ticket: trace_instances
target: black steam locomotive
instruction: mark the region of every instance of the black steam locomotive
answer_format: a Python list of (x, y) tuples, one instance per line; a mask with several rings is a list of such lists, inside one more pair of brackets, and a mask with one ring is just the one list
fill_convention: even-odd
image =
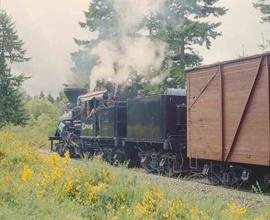
[(66, 88), (64, 91), (70, 103), (69, 108), (61, 118), (55, 136), (50, 137), (52, 149), (62, 155), (68, 150), (73, 157), (78, 157), (86, 154), (90, 157), (94, 155), (101, 155), (104, 159), (112, 164), (123, 163), (128, 160), (130, 166), (141, 166), (149, 172), (162, 173), (170, 176), (183, 173), (188, 171), (187, 156), (186, 152), (187, 148), (186, 137), (186, 95), (184, 90), (169, 89), (165, 95), (161, 95), (146, 97), (139, 97), (122, 101), (115, 100), (107, 89), (96, 92), (88, 93), (85, 89), (77, 88)]

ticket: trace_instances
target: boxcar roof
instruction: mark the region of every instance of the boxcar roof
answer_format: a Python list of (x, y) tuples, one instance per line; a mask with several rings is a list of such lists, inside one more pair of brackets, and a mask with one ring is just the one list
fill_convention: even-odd
[(212, 64), (208, 64), (200, 66), (193, 68), (186, 69), (185, 71), (188, 75), (189, 72), (192, 72), (198, 70), (205, 69), (221, 65), (223, 65), (227, 64), (240, 62), (245, 61), (252, 59), (257, 58), (264, 56), (270, 55), (270, 51), (260, 54), (258, 54), (251, 56), (249, 56), (241, 58), (230, 60), (218, 62)]

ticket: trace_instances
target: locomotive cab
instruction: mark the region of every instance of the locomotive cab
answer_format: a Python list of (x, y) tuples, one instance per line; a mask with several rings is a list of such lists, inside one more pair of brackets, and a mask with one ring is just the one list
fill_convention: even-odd
[(81, 135), (86, 137), (87, 136), (93, 137), (94, 136), (98, 136), (99, 134), (99, 112), (101, 107), (106, 99), (108, 91), (106, 90), (101, 90), (103, 91), (88, 93), (84, 95), (83, 95), (78, 98), (80, 102), (81, 110), (81, 117), (82, 121), (81, 126)]
[(125, 162), (127, 153), (123, 150), (122, 141), (123, 138), (126, 137), (126, 122), (127, 106), (126, 102), (122, 101), (116, 101), (110, 98), (110, 94), (107, 90), (103, 90), (98, 92), (89, 93), (79, 97), (81, 109), (81, 116), (82, 120), (81, 127), (81, 150), (89, 155), (93, 155), (97, 154), (101, 155), (106, 160), (112, 163)]

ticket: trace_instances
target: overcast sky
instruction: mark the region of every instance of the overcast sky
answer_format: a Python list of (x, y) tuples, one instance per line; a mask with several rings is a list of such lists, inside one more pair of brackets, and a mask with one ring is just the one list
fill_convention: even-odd
[[(0, 0), (4, 9), (16, 20), (16, 26), (20, 36), (25, 42), (25, 46), (28, 51), (28, 56), (32, 57), (31, 61), (16, 66), (15, 72), (25, 73), (32, 78), (25, 83), (25, 87), (28, 93), (32, 95), (38, 95), (42, 89), (45, 93), (51, 92), (54, 95), (58, 94), (70, 73), (70, 68), (72, 65), (70, 58), (70, 53), (77, 50), (72, 37), (83, 38), (90, 38), (89, 33), (85, 32), (79, 27), (78, 22), (84, 20), (83, 10), (87, 10), (90, 0)], [(270, 24), (260, 24), (260, 13), (252, 7), (252, 3), (256, 0), (221, 0), (219, 4), (228, 8), (229, 10), (226, 15), (219, 19), (223, 24), (219, 30), (223, 32), (223, 36), (214, 41), (210, 50), (200, 49), (201, 54), (204, 58), (204, 63), (210, 63), (235, 58), (242, 54), (251, 55), (261, 52), (258, 47), (262, 40), (262, 32), (266, 38), (270, 39)], [(133, 0), (138, 2), (144, 0)]]

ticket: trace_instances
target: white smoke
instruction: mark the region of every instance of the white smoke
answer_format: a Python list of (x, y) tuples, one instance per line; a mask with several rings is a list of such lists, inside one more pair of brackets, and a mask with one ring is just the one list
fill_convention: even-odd
[(147, 30), (141, 29), (140, 26), (147, 15), (151, 13), (154, 14), (161, 9), (164, 2), (164, 0), (142, 0), (138, 1), (132, 0), (113, 0), (115, 12), (116, 11), (120, 26), (120, 38), (117, 42), (107, 41), (103, 41), (94, 48), (92, 52), (99, 55), (100, 59), (99, 64), (95, 66), (90, 75), (90, 88), (93, 89), (98, 81), (101, 80), (111, 81), (116, 83), (123, 84), (127, 83), (132, 72), (139, 76), (143, 76), (143, 78), (157, 84), (163, 77), (156, 77), (157, 73), (161, 66), (166, 49), (166, 45), (162, 43), (151, 40), (147, 33)]
[(121, 24), (122, 32), (124, 34), (134, 33), (138, 28), (141, 23), (145, 17), (151, 13), (155, 14), (157, 12), (160, 10), (165, 2), (165, 0), (113, 0), (114, 8), (116, 10), (119, 20)]

